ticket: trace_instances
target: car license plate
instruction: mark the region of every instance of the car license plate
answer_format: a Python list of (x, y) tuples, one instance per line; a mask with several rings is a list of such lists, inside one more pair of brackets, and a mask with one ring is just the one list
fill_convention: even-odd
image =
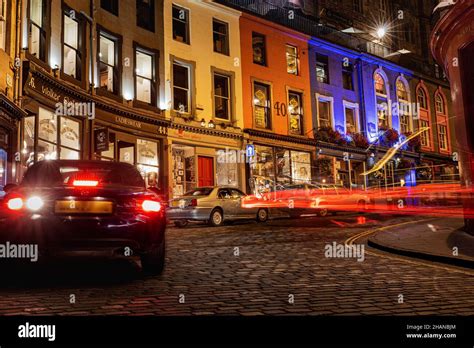
[(113, 211), (113, 203), (109, 201), (83, 201), (66, 200), (62, 201), (56, 201), (55, 206), (55, 213), (60, 214), (111, 214)]
[(172, 201), (171, 204), (172, 207), (179, 207), (180, 206), (179, 201)]

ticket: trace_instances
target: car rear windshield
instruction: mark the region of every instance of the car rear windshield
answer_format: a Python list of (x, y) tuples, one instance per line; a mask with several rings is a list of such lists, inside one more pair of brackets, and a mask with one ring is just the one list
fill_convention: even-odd
[(184, 196), (207, 196), (212, 192), (213, 188), (211, 187), (206, 187), (202, 188), (197, 188), (193, 190), (189, 191), (184, 194)]
[(114, 165), (111, 163), (85, 163), (63, 164), (51, 162), (34, 166), (28, 170), (21, 184), (27, 186), (44, 187), (73, 186), (75, 181), (97, 181), (97, 186), (118, 186), (145, 187), (144, 181), (137, 169), (131, 166)]

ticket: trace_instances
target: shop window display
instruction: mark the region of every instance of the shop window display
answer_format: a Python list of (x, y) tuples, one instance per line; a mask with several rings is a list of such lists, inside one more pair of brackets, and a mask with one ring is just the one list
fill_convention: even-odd
[(155, 142), (141, 139), (137, 139), (137, 158), (138, 168), (145, 180), (147, 187), (159, 187), (159, 175), (158, 148), (158, 144)]
[[(216, 166), (217, 186), (233, 186), (238, 187), (239, 184), (238, 179), (238, 169), (239, 165), (236, 160), (231, 162), (227, 161), (222, 162), (218, 160)], [(228, 158), (233, 158), (229, 156)], [(223, 151), (225, 150), (220, 150)]]
[(196, 177), (195, 154), (195, 148), (189, 146), (174, 144), (172, 147), (173, 172), (172, 181), (172, 193), (173, 197), (178, 197), (191, 190), (196, 188)]

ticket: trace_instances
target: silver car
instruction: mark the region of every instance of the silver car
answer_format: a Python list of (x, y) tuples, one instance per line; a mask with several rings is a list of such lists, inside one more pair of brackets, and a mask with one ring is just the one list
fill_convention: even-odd
[(259, 222), (265, 222), (269, 217), (268, 209), (263, 207), (257, 207), (249, 208), (243, 207), (242, 202), (246, 199), (247, 195), (241, 191), (233, 187), (200, 187), (185, 193), (184, 195), (176, 199), (170, 201), (167, 215), (169, 219), (173, 221), (176, 226), (183, 227), (190, 221), (203, 221), (207, 222), (212, 226), (220, 226), (226, 221), (231, 221), (245, 219), (255, 219)]

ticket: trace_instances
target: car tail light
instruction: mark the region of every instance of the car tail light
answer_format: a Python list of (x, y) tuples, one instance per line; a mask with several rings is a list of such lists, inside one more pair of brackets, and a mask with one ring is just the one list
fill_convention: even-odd
[(160, 212), (161, 210), (161, 203), (157, 201), (149, 200), (144, 200), (141, 205), (141, 208), (146, 212)]
[(94, 187), (98, 186), (98, 180), (74, 180), (73, 182), (73, 186), (78, 187)]
[(192, 206), (197, 206), (197, 199), (193, 199), (191, 200), (189, 205)]
[(16, 198), (12, 198), (8, 200), (7, 205), (10, 210), (16, 210), (14, 211), (20, 210), (23, 208), (24, 204), (23, 199), (18, 197)]
[(26, 208), (32, 211), (37, 211), (41, 209), (43, 207), (44, 203), (43, 199), (41, 199), (41, 197), (36, 196), (32, 196), (26, 200)]

